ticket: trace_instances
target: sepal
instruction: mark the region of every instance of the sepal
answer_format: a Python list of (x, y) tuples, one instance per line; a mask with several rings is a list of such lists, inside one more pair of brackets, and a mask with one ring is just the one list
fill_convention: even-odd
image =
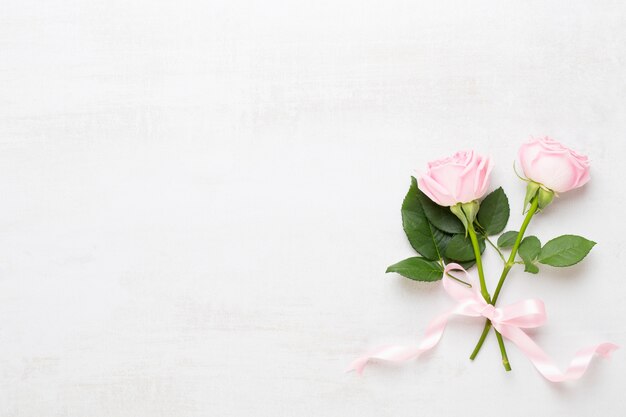
[(468, 221), (466, 216), (462, 208), (461, 203), (459, 203), (455, 205), (450, 207), (451, 212), (456, 216), (457, 216), (462, 223), (464, 227), (465, 231), (465, 235), (467, 236), (468, 226)]
[(524, 214), (527, 211), (530, 204), (532, 200), (537, 194), (542, 186), (540, 184), (533, 181), (529, 181), (527, 186), (525, 199), (524, 200), (524, 205), (523, 210)]
[(538, 192), (537, 194), (538, 202), (538, 207), (541, 211), (542, 210), (550, 204), (553, 200), (556, 194), (552, 191), (543, 187), (541, 187)]

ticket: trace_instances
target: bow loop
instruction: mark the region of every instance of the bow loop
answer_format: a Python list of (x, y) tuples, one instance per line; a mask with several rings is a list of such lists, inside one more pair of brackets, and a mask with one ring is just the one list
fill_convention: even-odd
[[(479, 286), (473, 278), (461, 265), (454, 263), (450, 263), (445, 266), (444, 270), (443, 285), (444, 289), (448, 295), (460, 303), (472, 300), (479, 304), (487, 305), (479, 291)], [(451, 276), (468, 283), (471, 287), (467, 287), (452, 279)]]
[(536, 299), (526, 299), (502, 308), (503, 316), (499, 323), (522, 328), (534, 328), (542, 326), (547, 320), (547, 318), (543, 301)]

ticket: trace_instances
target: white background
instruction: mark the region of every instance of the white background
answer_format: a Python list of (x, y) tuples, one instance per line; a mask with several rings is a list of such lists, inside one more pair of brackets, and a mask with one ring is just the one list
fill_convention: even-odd
[[(460, 319), (451, 324), (439, 347), (404, 366), (372, 364), (363, 377), (342, 373), (350, 361), (367, 349), (385, 343), (416, 343), (427, 322), (450, 305), (439, 284), (421, 284), (384, 272), (387, 265), (414, 254), (402, 231), (399, 208), (414, 171), (432, 159), (469, 147), (494, 156), (493, 187), (503, 184), (512, 204), (511, 229), (519, 228), (524, 186), (511, 172), (518, 145), (530, 136), (550, 135), (591, 156), (594, 179), (583, 189), (562, 197), (530, 225), (543, 242), (562, 233), (576, 233), (600, 242), (581, 265), (561, 270), (545, 267), (537, 277), (515, 270), (504, 288), (502, 303), (535, 296), (546, 301), (550, 322), (532, 335), (563, 367), (579, 347), (606, 340), (626, 346), (625, 221), (624, 165), (626, 120), (626, 4), (622, 1), (308, 1), (2, 0), (0, 12), (0, 416), (344, 416), (624, 416), (625, 354), (619, 350), (610, 361), (596, 360), (582, 381), (560, 385), (547, 384), (514, 346), (508, 344), (513, 373), (503, 373), (493, 333), (475, 363), (467, 360), (483, 323)], [(492, 291), (500, 268), (497, 256), (488, 250), (486, 266)]]

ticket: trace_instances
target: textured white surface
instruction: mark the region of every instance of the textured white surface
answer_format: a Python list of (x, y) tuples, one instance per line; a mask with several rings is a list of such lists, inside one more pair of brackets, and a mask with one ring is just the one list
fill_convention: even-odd
[[(482, 323), (471, 321), (453, 322), (437, 350), (406, 366), (372, 365), (362, 378), (341, 372), (356, 355), (383, 342), (417, 342), (428, 320), (450, 305), (438, 285), (424, 285), (383, 273), (387, 265), (413, 253), (401, 230), (399, 207), (414, 168), (464, 146), (491, 153), (497, 163), (492, 186), (503, 185), (512, 202), (511, 230), (519, 227), (523, 186), (510, 169), (518, 144), (531, 135), (551, 135), (592, 156), (594, 177), (586, 189), (564, 196), (530, 227), (543, 241), (569, 231), (600, 242), (583, 264), (567, 270), (544, 269), (539, 277), (515, 271), (504, 289), (502, 302), (533, 296), (546, 300), (550, 323), (533, 335), (563, 367), (577, 348), (606, 339), (626, 346), (626, 278), (615, 264), (624, 261), (626, 225), (619, 213), (626, 204), (623, 184), (626, 122), (626, 4), (622, 1), (380, 1), (253, 1), (3, 0), (0, 11), (0, 416), (344, 416), (624, 416), (625, 355), (619, 350), (611, 361), (595, 361), (582, 382), (558, 386), (545, 383), (513, 346), (508, 346), (514, 372), (504, 374), (493, 335), (475, 363), (468, 360)], [(492, 290), (498, 273), (498, 259), (492, 251), (486, 261)]]

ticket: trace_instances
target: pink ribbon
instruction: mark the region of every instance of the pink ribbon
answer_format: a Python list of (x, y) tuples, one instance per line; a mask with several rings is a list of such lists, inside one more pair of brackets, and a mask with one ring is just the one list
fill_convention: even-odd
[[(543, 376), (550, 381), (559, 382), (578, 379), (585, 373), (595, 353), (607, 359), (618, 346), (611, 343), (602, 343), (579, 350), (564, 373), (560, 371), (551, 359), (522, 329), (539, 327), (547, 321), (544, 304), (541, 300), (533, 299), (524, 300), (501, 308), (496, 308), (485, 301), (479, 291), (477, 286), (464, 268), (457, 264), (452, 263), (445, 267), (443, 286), (445, 290), (457, 303), (455, 307), (431, 321), (426, 330), (424, 338), (418, 347), (393, 345), (379, 348), (355, 360), (350, 366), (349, 370), (354, 370), (361, 374), (369, 359), (377, 359), (398, 362), (411, 360), (433, 347), (440, 341), (450, 316), (457, 315), (472, 317), (483, 317), (489, 319), (496, 330), (513, 343), (524, 353)], [(446, 276), (451, 271), (458, 271), (463, 273), (474, 289), (465, 287)]]

